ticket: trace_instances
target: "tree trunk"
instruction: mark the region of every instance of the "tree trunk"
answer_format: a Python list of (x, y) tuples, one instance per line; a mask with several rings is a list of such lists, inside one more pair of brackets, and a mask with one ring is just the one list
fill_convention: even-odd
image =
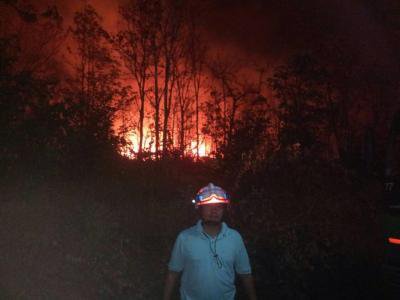
[(143, 147), (143, 140), (144, 132), (143, 134), (144, 128), (144, 123), (145, 103), (145, 92), (143, 84), (141, 87), (140, 96), (140, 100), (139, 119), (139, 144), (138, 153), (139, 159), (142, 155)]
[(155, 153), (157, 159), (158, 157), (160, 142), (159, 118), (160, 102), (159, 95), (158, 76), (158, 56), (153, 59), (155, 59), (154, 68), (154, 83), (155, 111)]
[(168, 123), (170, 111), (170, 105), (168, 95), (169, 97), (169, 89), (170, 69), (170, 62), (168, 56), (166, 56), (165, 76), (164, 87), (164, 110), (163, 131), (163, 139), (162, 143), (163, 157), (165, 157), (168, 148), (167, 147), (167, 139)]
[(185, 138), (185, 113), (184, 106), (182, 105), (180, 105), (180, 137), (179, 141), (180, 147), (181, 156), (182, 158), (184, 157), (185, 143), (184, 144)]
[(198, 161), (199, 157), (199, 144), (200, 140), (199, 127), (199, 84), (199, 79), (198, 82), (196, 77), (194, 80), (195, 99), (195, 106), (196, 121), (195, 119), (196, 125), (196, 158)]

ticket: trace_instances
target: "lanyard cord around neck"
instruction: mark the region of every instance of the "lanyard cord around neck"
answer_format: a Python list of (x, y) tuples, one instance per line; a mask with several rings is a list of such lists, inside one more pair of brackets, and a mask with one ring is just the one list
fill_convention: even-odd
[(216, 261), (218, 268), (222, 268), (222, 262), (218, 254), (217, 255), (217, 250), (216, 246), (217, 242), (217, 236), (214, 243), (214, 250), (212, 246), (212, 241), (208, 236), (207, 234), (203, 232), (203, 233), (209, 242), (209, 244), (210, 250), (212, 254)]

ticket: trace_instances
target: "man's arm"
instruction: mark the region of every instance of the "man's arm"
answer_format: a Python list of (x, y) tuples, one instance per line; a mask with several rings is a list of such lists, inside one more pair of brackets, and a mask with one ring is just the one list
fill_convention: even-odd
[(249, 300), (257, 300), (255, 288), (253, 278), (251, 274), (239, 274), (239, 276), (241, 279), (243, 285), (248, 296)]
[(163, 299), (166, 300), (170, 300), (172, 296), (177, 281), (180, 275), (180, 272), (168, 271), (165, 282), (164, 290), (164, 294)]

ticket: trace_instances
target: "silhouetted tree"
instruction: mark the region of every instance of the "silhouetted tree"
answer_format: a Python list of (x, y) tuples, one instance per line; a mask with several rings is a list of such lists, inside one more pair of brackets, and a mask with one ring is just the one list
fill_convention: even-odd
[(60, 106), (56, 100), (59, 79), (54, 71), (57, 67), (55, 56), (64, 37), (61, 18), (56, 7), (49, 7), (42, 13), (38, 13), (31, 5), (21, 6), (15, 2), (8, 2), (1, 5), (4, 12), (0, 36), (0, 149), (0, 155), (5, 161), (10, 160), (19, 162), (30, 160), (34, 163), (39, 163), (41, 158), (56, 158), (63, 135), (63, 128), (64, 122), (61, 116)]
[(163, 111), (164, 109), (163, 124), (163, 156), (165, 156), (168, 150), (168, 131), (170, 114), (172, 106), (172, 94), (175, 83), (175, 77), (177, 65), (182, 48), (182, 32), (184, 24), (184, 10), (185, 6), (183, 1), (163, 1), (164, 5), (164, 13), (162, 19), (161, 31), (162, 45), (162, 53), (164, 64), (164, 86), (163, 90), (164, 100)]
[[(206, 117), (209, 122), (214, 122), (214, 125), (208, 124), (204, 125), (207, 127), (214, 126), (214, 140), (218, 149), (223, 151), (223, 148), (229, 147), (235, 128), (241, 106), (252, 96), (253, 97), (259, 93), (255, 84), (240, 76), (242, 70), (237, 62), (217, 58), (209, 63), (209, 68), (214, 80), (211, 88), (213, 100), (206, 103)], [(205, 128), (207, 133), (212, 131)], [(222, 136), (222, 139), (216, 135)], [(214, 113), (210, 112), (214, 109)]]
[(222, 162), (223, 168), (228, 176), (236, 185), (243, 174), (249, 171), (256, 171), (257, 167), (260, 167), (275, 150), (271, 144), (270, 130), (271, 130), (270, 124), (271, 110), (267, 99), (261, 95), (259, 95), (246, 101), (238, 114), (239, 116), (236, 122), (234, 131), (231, 137), (231, 141), (223, 150), (224, 156)]
[(161, 24), (163, 13), (163, 8), (160, 1), (150, 1), (151, 7), (149, 10), (149, 18), (153, 21), (149, 24), (150, 38), (151, 42), (150, 43), (151, 61), (152, 69), (153, 85), (152, 89), (153, 95), (150, 102), (154, 110), (153, 119), (154, 125), (155, 145), (156, 159), (159, 155), (160, 145), (160, 113), (161, 103), (163, 91), (161, 87), (160, 79), (162, 71), (162, 49), (161, 28)]
[(123, 97), (127, 96), (119, 82), (119, 70), (111, 50), (110, 37), (101, 25), (101, 19), (93, 7), (89, 5), (85, 5), (82, 10), (75, 12), (74, 23), (72, 30), (74, 40), (77, 46), (77, 62), (75, 67), (76, 75), (70, 83), (69, 89), (65, 96), (65, 100), (70, 109), (68, 118), (71, 124), (70, 136), (74, 151), (79, 151), (76, 154), (85, 158), (92, 157), (94, 153), (108, 149), (115, 149), (117, 146), (113, 130), (114, 115)]
[(183, 61), (178, 67), (178, 72), (176, 76), (176, 97), (179, 114), (179, 149), (182, 157), (183, 157), (187, 148), (186, 139), (186, 132), (190, 129), (191, 125), (189, 122), (193, 114), (192, 104), (193, 100), (190, 93), (191, 79), (189, 71), (186, 64)]
[(203, 72), (205, 71), (206, 50), (206, 45), (202, 39), (199, 31), (199, 27), (198, 23), (199, 19), (202, 15), (197, 8), (193, 6), (189, 11), (188, 26), (187, 58), (189, 62), (193, 91), (195, 102), (195, 126), (196, 148), (196, 154), (197, 160), (199, 157), (200, 133), (200, 90), (203, 84), (204, 80), (203, 78), (204, 76)]
[[(124, 20), (125, 28), (116, 35), (115, 44), (127, 68), (134, 78), (139, 98), (139, 147), (138, 151), (140, 156), (143, 150), (144, 132), (144, 122), (146, 105), (146, 100), (148, 93), (148, 80), (151, 75), (150, 71), (152, 55), (154, 64), (156, 62), (154, 57), (156, 49), (153, 48), (159, 45), (155, 45), (154, 29), (155, 23), (151, 15), (153, 11), (152, 1), (137, 0), (133, 0), (120, 7), (120, 14)], [(158, 66), (156, 72), (158, 75)], [(158, 56), (157, 63), (158, 65)]]
[[(313, 54), (318, 63), (328, 71), (328, 79), (326, 84), (327, 118), (332, 135), (333, 142), (331, 146), (336, 156), (348, 165), (352, 165), (356, 161), (360, 159), (360, 151), (363, 147), (365, 136), (369, 135), (369, 139), (376, 140), (379, 146), (383, 145), (388, 126), (387, 121), (392, 117), (393, 109), (397, 104), (398, 68), (389, 69), (386, 65), (373, 60), (364, 61), (359, 57), (360, 53), (353, 48), (353, 39), (333, 38), (321, 45)], [(381, 156), (385, 152), (380, 148)]]
[(219, 151), (225, 136), (226, 128), (226, 124), (225, 119), (223, 113), (223, 104), (221, 96), (217, 90), (213, 89), (210, 93), (209, 98), (202, 103), (202, 110), (204, 114), (205, 118), (205, 122), (203, 123), (202, 132), (205, 135), (211, 137), (212, 154), (217, 155)]
[(279, 134), (280, 143), (283, 148), (294, 147), (301, 151), (309, 151), (323, 143), (323, 139), (326, 135), (327, 125), (326, 84), (327, 78), (327, 74), (325, 69), (318, 65), (316, 61), (308, 55), (300, 55), (294, 57), (285, 65), (277, 68), (269, 81), (271, 87), (279, 101), (279, 109), (278, 114), (281, 122), (281, 126)]

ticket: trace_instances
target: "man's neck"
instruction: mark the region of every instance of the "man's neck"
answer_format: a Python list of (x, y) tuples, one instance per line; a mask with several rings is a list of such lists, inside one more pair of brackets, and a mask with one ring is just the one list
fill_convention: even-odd
[(222, 222), (214, 224), (212, 223), (207, 223), (203, 221), (202, 224), (204, 232), (211, 236), (213, 238), (217, 236), (221, 230), (222, 226)]

